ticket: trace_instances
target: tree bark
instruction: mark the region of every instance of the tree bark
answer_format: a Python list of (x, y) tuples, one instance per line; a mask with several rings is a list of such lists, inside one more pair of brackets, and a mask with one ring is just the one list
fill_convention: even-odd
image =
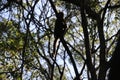
[(110, 60), (110, 69), (109, 73), (108, 80), (120, 80), (120, 34), (118, 34), (119, 36), (117, 44), (115, 50), (111, 59)]

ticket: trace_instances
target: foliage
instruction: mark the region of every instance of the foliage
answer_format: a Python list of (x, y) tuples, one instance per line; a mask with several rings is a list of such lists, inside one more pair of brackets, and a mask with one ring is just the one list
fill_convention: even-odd
[[(57, 11), (62, 11), (65, 15), (65, 19), (68, 29), (64, 38), (65, 44), (61, 40), (60, 42), (56, 59), (50, 56), (53, 52), (53, 48), (54, 36), (53, 38), (55, 19), (56, 21), (56, 16), (48, 0), (0, 0), (0, 80), (32, 80), (36, 79), (43, 80), (72, 80), (74, 79), (79, 80), (78, 77), (82, 80), (106, 80), (109, 73), (109, 63), (114, 52), (119, 33), (120, 19), (120, 9), (119, 0), (79, 0), (53, 0)], [(76, 74), (74, 66), (77, 66), (78, 75)], [(71, 59), (72, 57), (75, 62), (74, 65)], [(67, 45), (68, 49), (64, 46)], [(72, 54), (71, 58), (69, 54)]]

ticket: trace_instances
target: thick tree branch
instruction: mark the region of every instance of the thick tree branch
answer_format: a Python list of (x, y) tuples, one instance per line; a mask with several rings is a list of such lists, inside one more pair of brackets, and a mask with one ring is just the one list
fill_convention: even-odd
[(94, 66), (92, 64), (92, 60), (90, 52), (90, 47), (89, 36), (87, 26), (88, 26), (87, 19), (85, 13), (85, 8), (86, 2), (85, 4), (84, 0), (82, 0), (81, 3), (80, 9), (81, 15), (82, 26), (85, 40), (84, 43), (85, 43), (86, 55), (86, 61), (88, 69), (90, 72), (91, 76), (91, 80), (97, 80), (97, 75), (96, 75)]
[(109, 62), (110, 62), (110, 70), (108, 80), (111, 80), (120, 79), (120, 74), (119, 76), (120, 68), (120, 31), (117, 33), (119, 33), (118, 36), (117, 44), (114, 52), (113, 53), (112, 57)]
[(57, 18), (58, 13), (56, 8), (52, 0), (49, 0), (50, 3), (52, 8), (53, 8), (53, 9), (55, 13)]
[(98, 29), (100, 44), (100, 68), (98, 78), (98, 80), (105, 80), (106, 72), (107, 68), (106, 70), (106, 62), (105, 55), (106, 53), (105, 48), (106, 50), (105, 40), (103, 27), (104, 19), (106, 12), (108, 6), (111, 0), (108, 0), (105, 6), (105, 8), (103, 12), (102, 18), (98, 17), (100, 18), (97, 20)]
[(62, 38), (60, 39), (64, 47), (68, 54), (73, 65), (74, 70), (76, 75), (76, 80), (80, 80), (79, 73), (77, 69), (77, 67), (73, 57), (72, 58), (72, 54), (67, 45), (66, 40), (65, 42), (64, 38)]
[[(105, 53), (106, 44), (105, 46), (105, 40), (103, 28), (103, 22), (101, 22), (101, 19), (102, 18), (98, 19), (97, 23), (98, 27), (98, 32), (100, 43), (100, 64), (99, 77), (98, 76), (99, 80), (104, 80), (105, 80), (106, 70), (105, 71), (106, 64), (105, 55), (106, 51)], [(103, 74), (103, 72), (104, 72), (104, 73)], [(103, 79), (103, 78), (104, 78), (105, 79)]]

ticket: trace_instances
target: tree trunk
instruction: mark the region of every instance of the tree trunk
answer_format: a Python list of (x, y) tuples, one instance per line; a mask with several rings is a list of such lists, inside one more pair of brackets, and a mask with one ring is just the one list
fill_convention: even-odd
[(114, 52), (112, 57), (110, 61), (110, 70), (108, 78), (108, 80), (120, 80), (120, 50), (119, 52), (120, 48), (120, 34), (118, 34), (119, 36), (117, 44)]

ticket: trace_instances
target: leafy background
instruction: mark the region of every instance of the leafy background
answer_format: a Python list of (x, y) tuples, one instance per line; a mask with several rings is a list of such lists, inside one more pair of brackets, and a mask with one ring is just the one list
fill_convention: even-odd
[[(54, 30), (54, 26), (56, 18), (55, 14), (49, 2), (49, 0), (0, 0), (0, 80), (49, 80), (47, 79), (54, 80), (72, 80), (77, 77), (76, 76), (71, 60), (66, 50), (62, 44), (61, 42), (59, 47), (57, 55), (56, 60), (49, 56), (52, 54), (53, 48), (54, 37), (53, 36)], [(54, 0), (54, 6), (55, 5), (57, 10), (63, 12), (65, 16), (65, 20), (68, 27), (68, 30), (64, 38), (69, 49), (72, 54), (72, 56), (75, 61), (81, 80), (90, 80), (91, 76), (90, 71), (88, 66), (86, 66), (90, 63), (86, 63), (87, 56), (86, 52), (86, 48), (85, 44), (86, 44), (85, 38), (84, 28), (82, 24), (81, 7), (76, 4), (81, 2), (76, 0), (70, 3), (68, 0)], [(113, 1), (108, 0), (87, 0), (88, 5), (91, 9), (93, 11), (100, 15), (105, 17), (102, 21), (104, 23), (100, 26), (103, 26), (103, 35), (105, 39), (105, 54), (102, 56), (105, 56), (105, 59), (108, 63), (115, 49), (116, 43), (117, 43), (118, 33), (120, 24), (120, 4), (119, 6), (120, 2), (119, 0), (111, 0)], [(98, 77), (101, 67), (100, 59), (101, 49), (101, 43), (99, 39), (100, 34), (98, 26), (98, 21), (93, 18), (96, 18), (94, 14), (92, 14), (92, 16), (88, 14), (89, 10), (88, 9), (88, 13), (86, 10), (85, 15), (87, 23), (87, 28), (89, 44), (89, 49), (92, 65), (93, 65), (98, 79), (100, 78)], [(106, 73), (104, 79), (99, 79), (102, 80), (107, 79), (107, 76), (109, 72), (109, 68), (104, 72)], [(109, 6), (105, 7), (108, 1), (110, 1)], [(106, 8), (105, 16), (104, 13), (105, 8)]]

